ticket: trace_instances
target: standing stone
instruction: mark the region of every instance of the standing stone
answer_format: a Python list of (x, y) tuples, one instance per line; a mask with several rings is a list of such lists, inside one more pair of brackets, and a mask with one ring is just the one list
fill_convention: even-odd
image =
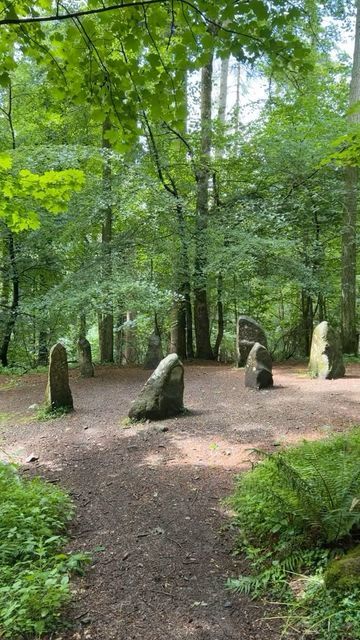
[(45, 402), (49, 410), (52, 410), (62, 408), (69, 410), (73, 410), (73, 401), (69, 383), (68, 367), (66, 350), (61, 343), (58, 343), (51, 348), (49, 359), (48, 381), (46, 391)]
[(267, 340), (266, 335), (259, 323), (252, 318), (244, 315), (238, 317), (237, 328), (237, 338), (236, 342), (237, 352), (237, 366), (242, 367), (246, 365), (247, 359), (250, 352), (255, 343), (257, 342), (267, 348)]
[(260, 389), (271, 387), (273, 386), (272, 365), (272, 360), (270, 354), (264, 346), (256, 342), (250, 352), (246, 363), (245, 372), (245, 386), (249, 388)]
[(92, 361), (91, 346), (89, 342), (86, 338), (80, 338), (78, 342), (78, 357), (80, 365), (80, 372), (81, 376), (85, 378), (94, 377), (94, 367)]
[(155, 369), (159, 364), (163, 358), (163, 354), (160, 335), (154, 331), (151, 335), (148, 342), (148, 347), (145, 359), (144, 365), (144, 369)]
[(128, 415), (130, 419), (137, 421), (147, 419), (161, 419), (176, 415), (182, 412), (184, 408), (183, 402), (184, 382), (184, 368), (177, 354), (173, 353), (164, 358), (150, 377), (145, 384), (138, 397), (133, 403)]
[(340, 339), (334, 328), (330, 327), (327, 321), (322, 321), (314, 330), (312, 340), (309, 367), (309, 372), (312, 377), (318, 377), (322, 379), (335, 379), (345, 376), (345, 368), (343, 361)]

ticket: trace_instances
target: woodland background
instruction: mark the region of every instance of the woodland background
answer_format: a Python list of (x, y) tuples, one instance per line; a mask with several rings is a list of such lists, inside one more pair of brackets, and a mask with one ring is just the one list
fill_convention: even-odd
[[(360, 79), (359, 2), (300, 0), (251, 0), (237, 4), (224, 1), (129, 2), (109, 9), (110, 2), (0, 1), (0, 224), (1, 276), (0, 359), (3, 367), (15, 365), (27, 368), (46, 364), (49, 347), (61, 338), (75, 359), (77, 338), (88, 335), (97, 361), (134, 364), (143, 362), (150, 333), (161, 333), (164, 351), (174, 350), (183, 358), (232, 360), (234, 351), (235, 323), (240, 312), (256, 317), (267, 331), (274, 358), (307, 357), (314, 325), (325, 318), (341, 331), (345, 353), (357, 354), (357, 276), (356, 257)], [(355, 48), (353, 60), (343, 51), (341, 41), (353, 33)]]

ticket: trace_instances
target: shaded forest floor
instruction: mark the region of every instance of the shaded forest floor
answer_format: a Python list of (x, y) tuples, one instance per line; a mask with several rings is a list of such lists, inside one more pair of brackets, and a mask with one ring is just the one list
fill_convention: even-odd
[[(244, 389), (244, 371), (216, 364), (188, 365), (185, 372), (185, 404), (190, 413), (180, 418), (134, 426), (126, 423), (128, 408), (150, 373), (139, 369), (97, 367), (95, 379), (81, 380), (77, 370), (71, 371), (71, 385), (76, 410), (73, 414), (45, 422), (37, 422), (32, 404), (42, 402), (46, 381), (44, 374), (0, 378), (0, 459), (10, 454), (22, 464), (25, 473), (36, 473), (67, 488), (75, 501), (77, 512), (71, 531), (73, 549), (91, 551), (93, 561), (84, 578), (74, 580), (75, 598), (68, 614), (74, 625), (71, 630), (52, 635), (53, 640), (79, 640), (85, 638), (100, 640), (273, 640), (280, 638), (279, 611), (268, 605), (225, 591), (226, 577), (239, 575), (245, 567), (243, 558), (231, 556), (235, 535), (229, 524), (231, 519), (220, 501), (231, 493), (235, 474), (249, 467), (250, 451), (253, 447), (275, 450), (278, 446), (306, 438), (313, 439), (360, 422), (360, 365), (348, 365), (346, 378), (334, 381), (309, 380), (303, 366), (279, 366), (274, 369), (275, 389), (260, 392)], [(31, 453), (39, 458), (37, 462), (24, 464)]]

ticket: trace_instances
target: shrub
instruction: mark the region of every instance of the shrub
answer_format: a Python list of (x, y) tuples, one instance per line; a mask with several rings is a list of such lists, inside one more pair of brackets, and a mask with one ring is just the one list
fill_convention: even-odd
[(360, 429), (350, 433), (329, 437), (326, 441), (307, 442), (272, 455), (265, 454), (264, 459), (251, 470), (240, 477), (231, 503), (236, 513), (236, 520), (241, 532), (241, 539), (265, 549), (270, 548), (281, 554), (290, 550), (311, 549), (337, 544), (360, 525)]
[[(266, 591), (281, 593), (289, 609), (288, 627), (300, 629), (302, 633), (324, 640), (360, 640), (360, 622), (359, 603), (360, 589), (358, 569), (359, 549), (352, 551), (339, 561), (343, 552), (355, 545), (360, 528), (360, 428), (349, 433), (330, 437), (323, 441), (303, 443), (272, 455), (263, 453), (260, 462), (250, 471), (240, 476), (230, 502), (235, 512), (235, 521), (239, 529), (239, 549), (246, 553), (254, 574), (229, 580), (227, 587), (257, 596)], [(304, 576), (305, 587), (295, 597), (291, 588), (295, 572), (306, 571), (310, 576)], [(347, 580), (340, 580), (340, 570), (344, 566)], [(350, 581), (349, 561), (353, 567)], [(340, 581), (337, 585), (335, 577)]]
[(87, 558), (82, 554), (71, 555), (59, 552), (65, 541), (65, 526), (73, 514), (73, 507), (67, 494), (61, 490), (38, 479), (24, 480), (20, 477), (14, 465), (0, 463), (0, 636), (6, 638), (16, 638), (26, 634), (39, 634), (53, 630), (59, 623), (61, 608), (70, 600), (69, 575), (71, 570), (81, 569)]
[(352, 588), (348, 591), (331, 589), (326, 588), (320, 575), (310, 580), (301, 597), (290, 603), (285, 629), (297, 629), (303, 635), (299, 637), (309, 637), (318, 640), (360, 640), (360, 589)]

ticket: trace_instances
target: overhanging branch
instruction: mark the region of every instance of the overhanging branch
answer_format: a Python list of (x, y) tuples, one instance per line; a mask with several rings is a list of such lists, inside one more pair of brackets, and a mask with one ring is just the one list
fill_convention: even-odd
[(82, 10), (74, 12), (68, 12), (64, 14), (56, 13), (55, 15), (41, 16), (32, 16), (24, 18), (7, 18), (0, 20), (0, 25), (8, 25), (15, 24), (13, 25), (23, 24), (38, 23), (56, 21), (66, 20), (79, 18), (90, 15), (94, 15), (126, 8), (143, 6), (155, 4), (163, 4), (165, 0), (146, 0), (146, 2), (135, 1), (133, 2), (124, 2), (120, 4), (117, 4), (106, 7), (101, 7), (94, 9)]
[[(68, 12), (62, 15), (57, 11), (55, 15), (33, 16), (21, 18), (5, 18), (0, 21), (0, 26), (7, 25), (21, 25), (34, 23), (53, 22), (80, 18), (91, 15), (95, 15), (127, 8), (136, 7), (141, 7), (144, 9), (148, 6), (157, 4), (170, 5), (173, 12), (174, 0), (148, 0), (144, 1), (134, 0), (134, 1), (111, 5), (107, 7), (103, 6), (98, 8), (81, 10), (73, 12)], [(205, 13), (189, 0), (177, 0), (182, 5), (191, 8), (205, 23), (225, 32), (234, 35), (240, 36), (252, 41), (263, 44), (262, 39), (235, 29), (229, 28), (209, 18)]]

